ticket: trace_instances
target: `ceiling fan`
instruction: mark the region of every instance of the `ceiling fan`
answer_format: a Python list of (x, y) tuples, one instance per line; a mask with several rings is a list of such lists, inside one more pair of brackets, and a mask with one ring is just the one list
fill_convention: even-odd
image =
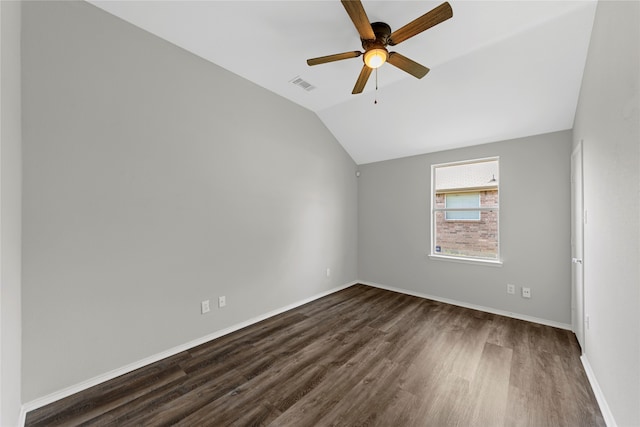
[(312, 66), (345, 59), (355, 58), (363, 55), (364, 64), (351, 94), (358, 94), (362, 92), (372, 71), (387, 62), (419, 79), (423, 77), (429, 72), (428, 68), (396, 52), (388, 52), (386, 46), (394, 46), (454, 16), (450, 5), (447, 1), (397, 30), (392, 32), (390, 26), (383, 22), (370, 23), (363, 6), (360, 0), (340, 0), (343, 6), (353, 22), (360, 36), (362, 45), (365, 52), (353, 51), (308, 59), (307, 64)]

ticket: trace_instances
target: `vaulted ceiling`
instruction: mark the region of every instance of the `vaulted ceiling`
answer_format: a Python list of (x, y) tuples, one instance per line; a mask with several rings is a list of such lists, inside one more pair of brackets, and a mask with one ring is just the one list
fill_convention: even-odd
[[(359, 164), (567, 129), (572, 128), (596, 6), (595, 0), (551, 1), (449, 1), (453, 10), (452, 18), (396, 46), (392, 49), (430, 68), (430, 72), (421, 80), (385, 63), (377, 72), (378, 91), (374, 72), (361, 95), (350, 94), (363, 64), (361, 57), (309, 67), (305, 59), (361, 49), (358, 33), (339, 0), (305, 1), (114, 1), (90, 0), (92, 4), (315, 112), (355, 161)], [(370, 22), (384, 21), (395, 30), (439, 5), (440, 1), (391, 1), (362, 1)], [(298, 77), (314, 86), (309, 92), (290, 82)]]

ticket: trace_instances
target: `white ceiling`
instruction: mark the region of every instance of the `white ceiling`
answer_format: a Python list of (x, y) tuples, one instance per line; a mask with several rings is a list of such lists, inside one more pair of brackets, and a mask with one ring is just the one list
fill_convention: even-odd
[[(377, 94), (373, 73), (362, 95), (350, 95), (362, 65), (362, 58), (357, 58), (310, 67), (304, 62), (309, 58), (362, 49), (357, 32), (339, 0), (305, 1), (137, 1), (89, 0), (92, 4), (315, 112), (355, 161), (359, 164), (567, 129), (572, 127), (596, 6), (596, 0), (552, 1), (449, 1), (453, 10), (452, 18), (390, 49), (398, 52), (430, 68), (430, 72), (420, 81), (387, 63), (379, 69)], [(362, 1), (371, 22), (384, 21), (395, 30), (437, 6), (441, 1)], [(317, 87), (309, 93), (289, 82), (297, 75)]]

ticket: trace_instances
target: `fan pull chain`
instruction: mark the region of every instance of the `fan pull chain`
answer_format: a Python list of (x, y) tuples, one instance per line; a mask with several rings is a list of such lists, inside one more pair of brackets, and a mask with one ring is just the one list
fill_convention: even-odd
[(375, 81), (376, 85), (375, 90), (376, 91), (375, 95), (374, 104), (375, 104), (379, 103), (377, 101), (378, 83), (378, 68), (375, 68)]

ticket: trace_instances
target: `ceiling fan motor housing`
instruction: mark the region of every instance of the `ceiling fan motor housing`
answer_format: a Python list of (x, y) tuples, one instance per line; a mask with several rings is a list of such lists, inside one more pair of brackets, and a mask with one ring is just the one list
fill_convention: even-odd
[(391, 33), (391, 29), (389, 25), (383, 22), (376, 22), (370, 24), (376, 37), (375, 40), (367, 40), (361, 39), (362, 45), (365, 50), (366, 51), (373, 48), (385, 48), (389, 43)]

